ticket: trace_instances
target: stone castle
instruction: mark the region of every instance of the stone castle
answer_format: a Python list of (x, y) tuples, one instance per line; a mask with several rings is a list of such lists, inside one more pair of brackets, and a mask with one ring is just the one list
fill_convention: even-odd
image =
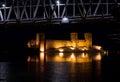
[(92, 33), (84, 33), (84, 39), (78, 39), (78, 33), (74, 32), (72, 33), (70, 33), (70, 38), (72, 39), (68, 40), (55, 40), (45, 39), (45, 34), (43, 33), (37, 33), (36, 36), (36, 40), (32, 40), (27, 43), (28, 47), (31, 48), (40, 48), (38, 49), (42, 52), (46, 51), (50, 49), (55, 49), (68, 48), (73, 49), (77, 48), (82, 50), (86, 49), (84, 50), (87, 50), (92, 47)]

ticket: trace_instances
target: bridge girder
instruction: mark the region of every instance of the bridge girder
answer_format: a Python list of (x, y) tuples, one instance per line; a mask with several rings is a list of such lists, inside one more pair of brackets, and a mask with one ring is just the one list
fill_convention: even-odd
[(1, 0), (0, 3), (0, 23), (5, 23), (5, 22), (9, 23), (26, 22), (47, 22), (56, 23), (60, 23), (62, 18), (65, 17), (66, 17), (72, 22), (73, 22), (86, 19), (91, 19), (108, 18), (113, 18), (113, 16), (111, 14), (111, 8), (115, 5), (120, 5), (120, 1), (114, 0)]

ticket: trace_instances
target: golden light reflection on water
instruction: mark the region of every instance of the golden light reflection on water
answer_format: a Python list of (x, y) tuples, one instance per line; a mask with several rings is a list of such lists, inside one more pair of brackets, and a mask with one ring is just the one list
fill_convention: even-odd
[(75, 59), (75, 54), (73, 53), (70, 55), (71, 59)]
[(65, 56), (64, 55), (64, 53), (60, 52), (59, 55), (61, 57)]
[(100, 61), (102, 58), (100, 53), (97, 53), (97, 55), (95, 55), (94, 60), (96, 60)]
[(27, 61), (28, 62), (32, 61), (30, 60), (30, 56), (28, 56)]
[[(100, 60), (102, 59), (102, 54), (98, 53), (94, 54), (82, 53), (41, 53), (38, 55), (32, 56), (28, 56), (28, 59), (27, 57), (29, 71), (30, 73), (34, 71), (36, 72), (36, 75), (40, 75), (43, 76), (45, 72), (46, 73), (45, 75), (49, 76), (48, 79), (50, 78), (52, 81), (52, 82), (61, 80), (60, 82), (62, 82), (62, 80), (69, 80), (68, 79), (68, 77), (70, 77), (69, 79), (73, 82), (89, 82), (89, 81), (91, 82), (92, 76), (96, 76), (94, 77), (99, 80), (101, 75), (101, 64)], [(46, 82), (50, 82), (48, 81), (50, 80), (46, 81)], [(97, 82), (96, 80), (95, 82)]]
[(30, 62), (42, 62), (40, 63), (49, 62), (70, 62), (79, 63), (88, 62), (92, 62), (94, 60), (95, 61), (99, 61), (103, 58), (102, 57), (101, 53), (97, 53), (93, 55), (94, 54), (82, 53), (61, 53), (63, 52), (59, 53), (43, 53), (45, 52), (41, 53), (38, 55), (32, 56), (28, 56), (27, 61)]
[(84, 58), (85, 57), (85, 53), (82, 53), (82, 57)]
[(69, 58), (68, 56), (66, 61), (72, 62), (76, 62), (75, 54), (73, 52), (70, 56)]

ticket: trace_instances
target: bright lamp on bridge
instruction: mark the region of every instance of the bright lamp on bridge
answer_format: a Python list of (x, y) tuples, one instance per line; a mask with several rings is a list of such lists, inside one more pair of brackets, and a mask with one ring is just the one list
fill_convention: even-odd
[(62, 18), (61, 23), (69, 23), (69, 19), (67, 17), (63, 17), (65, 18)]
[(61, 1), (57, 0), (56, 3), (58, 5), (61, 3), (59, 2)]
[(6, 7), (6, 3), (5, 5), (3, 2), (2, 7)]

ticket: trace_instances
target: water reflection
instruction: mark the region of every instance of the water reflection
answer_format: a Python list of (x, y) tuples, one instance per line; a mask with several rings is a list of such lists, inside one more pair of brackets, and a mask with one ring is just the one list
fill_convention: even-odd
[(40, 82), (94, 82), (92, 81), (100, 82), (101, 78), (101, 61), (102, 55), (99, 53), (94, 54), (94, 55), (86, 53), (64, 53), (60, 52), (62, 53), (40, 53), (39, 55), (35, 56), (28, 56), (27, 60), (28, 62), (28, 66), (29, 72), (34, 73), (37, 79), (39, 79)]
[(82, 53), (40, 53), (39, 55), (29, 56), (27, 57), (25, 63), (21, 58), (21, 61), (7, 62), (0, 62), (0, 82), (103, 82), (107, 80), (107, 82), (117, 80), (115, 79), (119, 80), (119, 76), (118, 75), (120, 72), (119, 64), (120, 60), (119, 59), (120, 55), (115, 55), (115, 54), (104, 56), (102, 54), (98, 53), (94, 54)]
[(30, 62), (38, 62), (42, 63), (47, 62), (68, 62), (81, 63), (85, 62), (100, 61), (102, 58), (102, 54), (101, 53), (97, 53), (93, 55), (94, 54), (82, 53), (65, 53), (59, 52), (61, 53), (40, 53), (39, 55), (33, 56), (28, 56), (27, 61)]
[(7, 82), (8, 80), (9, 71), (8, 67), (8, 63), (6, 62), (0, 62), (0, 82)]

